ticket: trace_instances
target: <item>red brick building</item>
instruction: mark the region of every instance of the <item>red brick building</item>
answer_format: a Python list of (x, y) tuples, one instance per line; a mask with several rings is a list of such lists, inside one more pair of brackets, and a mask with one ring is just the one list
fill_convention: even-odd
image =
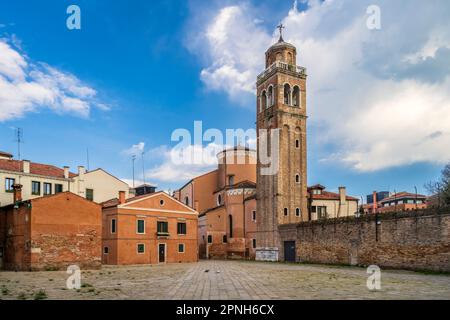
[(103, 263), (113, 265), (124, 265), (193, 262), (198, 261), (198, 249), (197, 245), (198, 233), (198, 212), (163, 192), (159, 192), (126, 199), (122, 191), (117, 198), (103, 203)]
[(70, 265), (78, 265), (81, 269), (92, 268), (99, 268), (101, 264), (101, 206), (72, 193), (65, 192), (24, 201), (22, 199), (20, 185), (14, 185), (14, 203), (0, 208), (0, 268), (7, 270), (19, 270), (24, 271), (65, 269)]

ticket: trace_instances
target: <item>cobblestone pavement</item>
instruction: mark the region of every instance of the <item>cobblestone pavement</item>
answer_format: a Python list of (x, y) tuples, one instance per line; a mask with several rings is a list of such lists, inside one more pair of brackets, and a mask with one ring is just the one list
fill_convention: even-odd
[(0, 272), (0, 299), (34, 299), (42, 289), (48, 299), (217, 299), (427, 299), (450, 299), (450, 275), (433, 275), (404, 271), (382, 270), (381, 291), (369, 291), (366, 286), (367, 276), (366, 269), (361, 268), (295, 264), (269, 263), (241, 261), (202, 261), (198, 263), (149, 266), (135, 266), (119, 267), (105, 266), (100, 270), (82, 272), (82, 288), (78, 290), (66, 290), (66, 280), (69, 275), (65, 272)]

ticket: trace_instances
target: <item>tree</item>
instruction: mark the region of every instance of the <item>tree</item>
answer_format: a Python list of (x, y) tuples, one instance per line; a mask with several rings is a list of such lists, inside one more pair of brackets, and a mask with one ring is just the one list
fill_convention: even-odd
[(439, 181), (432, 181), (425, 184), (425, 187), (430, 194), (436, 198), (437, 205), (440, 207), (442, 205), (450, 205), (450, 162), (444, 168), (441, 173), (441, 177)]

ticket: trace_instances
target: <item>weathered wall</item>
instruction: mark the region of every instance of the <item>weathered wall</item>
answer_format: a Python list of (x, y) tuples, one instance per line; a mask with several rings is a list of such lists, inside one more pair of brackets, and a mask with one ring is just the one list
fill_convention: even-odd
[[(422, 211), (392, 214), (378, 215), (379, 224), (375, 215), (365, 216), (361, 218), (350, 217), (320, 221), (308, 222), (294, 225), (280, 226), (280, 232), (282, 242), (296, 240), (296, 260), (300, 262), (359, 265), (377, 265), (381, 267), (421, 270), (443, 271), (450, 272), (450, 210), (440, 211), (426, 210)], [(282, 260), (284, 256), (282, 246), (280, 250)]]

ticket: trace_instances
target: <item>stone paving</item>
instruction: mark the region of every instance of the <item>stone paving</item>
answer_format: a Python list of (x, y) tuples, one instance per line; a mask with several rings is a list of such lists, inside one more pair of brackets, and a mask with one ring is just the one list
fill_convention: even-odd
[(430, 275), (412, 272), (387, 270), (382, 272), (381, 283), (382, 287), (380, 291), (369, 291), (366, 286), (367, 276), (366, 269), (360, 268), (313, 265), (253, 262), (244, 261), (200, 261), (199, 263), (150, 266), (134, 266), (120, 267), (104, 266), (101, 270), (83, 271), (82, 276), (82, 288), (78, 290), (70, 290), (66, 289), (67, 272), (0, 272), (0, 299), (33, 299), (39, 296), (38, 292), (43, 291), (48, 299), (165, 299), (218, 299), (222, 300), (235, 299), (410, 299), (450, 299), (450, 275)]

